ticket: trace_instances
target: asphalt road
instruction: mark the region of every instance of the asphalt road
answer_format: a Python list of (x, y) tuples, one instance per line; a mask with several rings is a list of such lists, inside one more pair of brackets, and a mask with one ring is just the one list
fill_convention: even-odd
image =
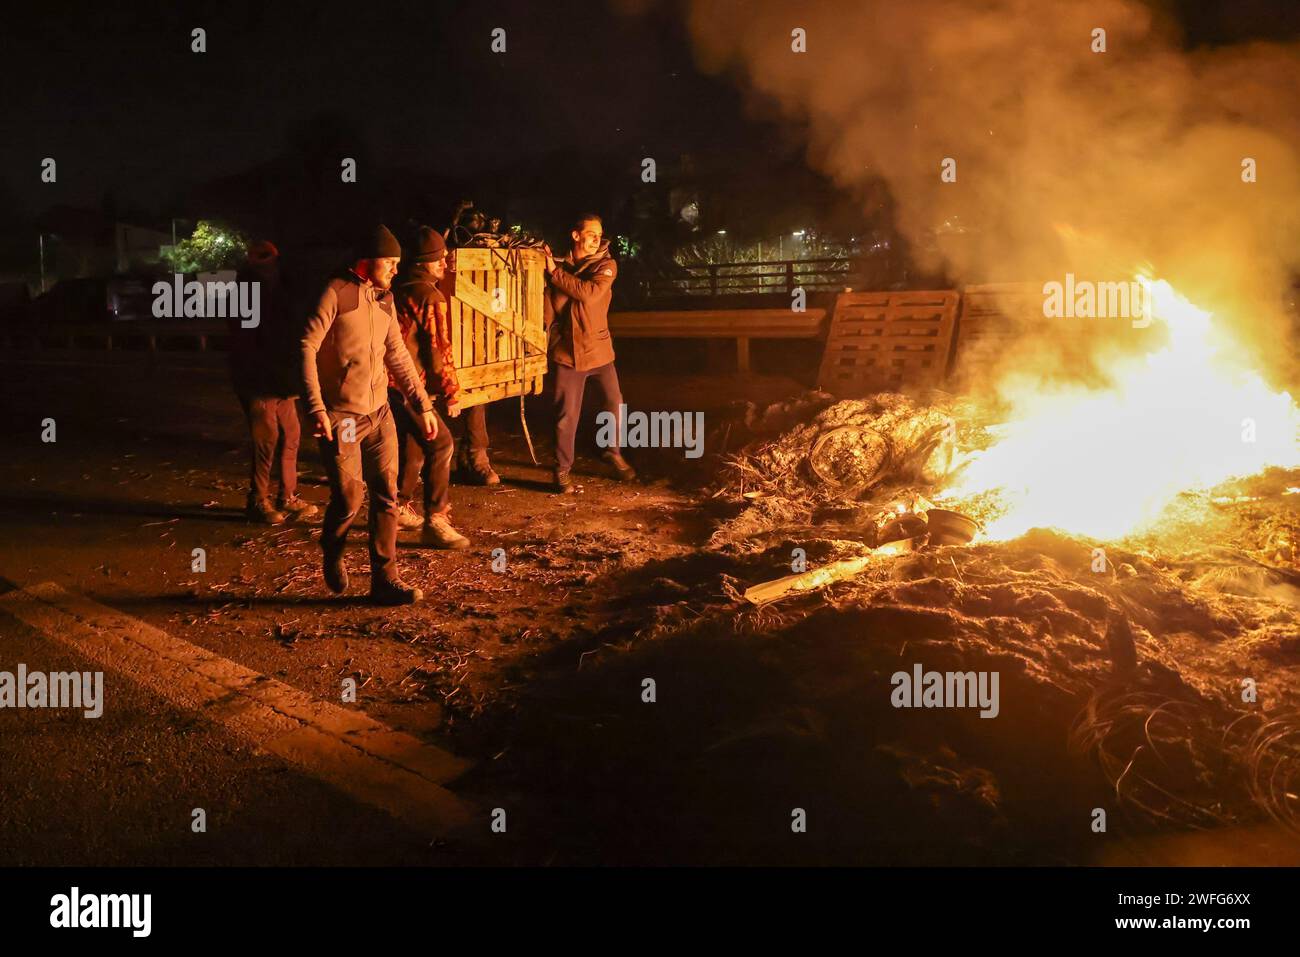
[[(452, 556), (402, 544), (404, 575), (425, 587), (429, 601), (414, 609), (373, 609), (359, 600), (366, 587), (364, 530), (348, 549), (354, 594), (336, 599), (320, 583), (313, 526), (251, 527), (242, 518), (247, 466), (242, 420), (219, 356), (172, 354), (153, 364), (139, 353), (43, 353), (0, 357), (0, 385), (9, 433), (0, 473), (0, 671), (105, 671), (105, 707), (99, 719), (53, 708), (0, 710), (0, 864), (379, 864), (544, 863), (557, 857), (539, 820), (528, 833), (492, 831), (492, 810), (502, 805), (526, 821), (534, 784), (480, 773), (511, 748), (510, 695), (549, 669), (570, 673), (592, 649), (626, 635), (647, 613), (609, 590), (607, 572), (682, 553), (703, 527), (680, 490), (656, 478), (635, 487), (618, 486), (588, 461), (580, 494), (563, 500), (544, 491), (549, 471), (530, 462), (513, 402), (494, 409), (494, 460), (507, 481), (499, 489), (455, 488), (454, 519), (476, 544)], [(317, 749), (298, 752), (298, 734), (317, 734), (309, 721), (281, 739), (219, 700), (176, 689), (212, 663), (285, 685), (323, 707), (348, 709), (429, 753), (455, 755), (474, 771), (446, 787), (463, 796), (472, 818), (445, 828), (385, 809), (391, 788), (364, 781), (340, 788), (356, 772)], [(41, 628), (15, 617), (4, 596), (30, 603), (26, 589), (47, 587), (124, 617), (101, 632), (108, 643), (156, 635), (199, 663), (174, 674), (163, 659), (103, 658), (96, 634), (71, 643), (60, 611)], [(310, 439), (304, 440), (302, 495), (323, 506), (327, 494)], [(544, 410), (534, 398), (528, 418), (544, 464), (549, 460)], [(494, 548), (509, 556), (510, 574), (493, 573)], [(346, 679), (359, 687), (356, 704), (340, 701)], [(195, 548), (205, 551), (206, 572), (191, 569)], [(531, 755), (528, 764), (548, 779), (545, 757)], [(205, 811), (206, 831), (192, 827), (195, 808)], [(767, 383), (773, 396), (793, 388), (787, 381)], [(49, 419), (55, 441), (41, 441)]]

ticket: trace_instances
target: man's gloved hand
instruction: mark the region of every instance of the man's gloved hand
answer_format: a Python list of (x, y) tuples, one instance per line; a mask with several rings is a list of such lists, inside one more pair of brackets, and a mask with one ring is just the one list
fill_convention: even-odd
[(328, 413), (324, 411), (313, 413), (313, 436), (319, 438), (323, 438), (328, 441), (333, 441), (333, 434), (332, 425)]

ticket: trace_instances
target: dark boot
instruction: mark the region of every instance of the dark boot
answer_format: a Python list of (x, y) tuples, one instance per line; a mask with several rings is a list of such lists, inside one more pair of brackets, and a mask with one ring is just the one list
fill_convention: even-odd
[(275, 525), (283, 523), (286, 518), (284, 513), (275, 509), (266, 499), (256, 499), (250, 498), (246, 507), (246, 515), (249, 521), (262, 524)]
[(409, 587), (399, 580), (390, 581), (385, 579), (380, 579), (372, 584), (370, 599), (373, 604), (384, 606), (397, 606), (413, 604), (423, 600), (423, 592), (419, 588)]
[(562, 470), (557, 468), (554, 472), (553, 487), (554, 491), (558, 494), (570, 494), (574, 492), (573, 484), (570, 475), (569, 470)]
[(349, 582), (348, 574), (342, 560), (342, 552), (331, 554), (327, 552), (324, 555), (324, 575), (325, 581), (330, 590), (337, 594), (341, 594), (348, 588)]
[(612, 450), (608, 450), (603, 454), (603, 458), (614, 470), (616, 480), (623, 482), (630, 482), (636, 479), (637, 474), (630, 464), (625, 460), (619, 452)]
[(486, 451), (473, 451), (465, 474), (473, 484), (491, 486), (500, 484), (500, 478), (491, 465)]

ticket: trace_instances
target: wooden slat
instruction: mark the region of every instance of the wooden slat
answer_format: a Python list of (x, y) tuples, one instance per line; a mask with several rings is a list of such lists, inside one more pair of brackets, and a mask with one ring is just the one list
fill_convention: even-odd
[(452, 265), (459, 271), (487, 271), (499, 269), (510, 269), (516, 262), (521, 270), (541, 269), (545, 261), (545, 255), (540, 250), (519, 250), (476, 248), (457, 248), (451, 252)]
[[(531, 343), (535, 342), (528, 335), (535, 328), (538, 332), (538, 339), (535, 343), (544, 353), (547, 349), (547, 334), (542, 328), (545, 306), (544, 300), (545, 292), (544, 272), (540, 269), (526, 271), (523, 280), (526, 326), (525, 339)], [(538, 317), (536, 326), (532, 325), (534, 317)]]
[(539, 375), (527, 380), (498, 383), (494, 385), (467, 390), (461, 394), (461, 406), (466, 408), (504, 398), (525, 394), (541, 394), (543, 390), (543, 376)]
[(945, 377), (954, 333), (958, 295), (955, 290), (934, 291), (845, 293), (838, 297), (827, 335), (827, 344), (818, 380), (819, 386), (839, 396), (857, 396), (879, 391), (923, 388), (936, 385)]
[[(480, 354), (481, 356), (480, 363), (485, 365), (493, 361), (489, 354), (492, 340), (495, 331), (491, 308), (487, 311), (480, 314), (482, 319), (481, 328)], [(489, 302), (491, 301), (492, 289), (494, 285), (492, 272), (482, 270), (475, 273), (477, 283), (480, 287), (488, 292)]]
[(482, 314), (477, 310), (473, 310), (471, 314), (470, 325), (472, 340), (472, 350), (469, 360), (469, 365), (480, 365), (484, 363), (484, 356), (483, 341), (485, 321)]
[(522, 379), (544, 374), (547, 367), (547, 358), (543, 354), (520, 360), (507, 360), (494, 363), (470, 367), (458, 371), (458, 381), (463, 389), (476, 388), (508, 380)]
[(457, 299), (450, 300), (449, 320), (451, 324), (451, 337), (453, 360), (459, 369), (462, 361), (464, 341), (463, 330), (463, 323), (461, 319), (463, 304)]

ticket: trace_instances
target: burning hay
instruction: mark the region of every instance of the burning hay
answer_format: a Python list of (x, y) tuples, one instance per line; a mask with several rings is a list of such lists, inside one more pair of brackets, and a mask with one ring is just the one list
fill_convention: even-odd
[[(1208, 317), (1165, 288), (1160, 318), (1169, 326), (1170, 344), (1112, 368), (1107, 384), (1039, 391), (1037, 402), (981, 406), (936, 393), (923, 402), (893, 393), (821, 406), (776, 436), (762, 435), (728, 461), (717, 496), (739, 509), (718, 526), (709, 545), (736, 562), (738, 577), (723, 580), (728, 597), (762, 607), (729, 606), (737, 630), (779, 635), (797, 658), (788, 668), (817, 670), (811, 646), (828, 642), (854, 646), (831, 686), (867, 701), (883, 695), (884, 678), (906, 661), (959, 672), (1000, 671), (1009, 733), (991, 741), (960, 722), (921, 726), (874, 713), (874, 752), (894, 757), (900, 781), (924, 781), (928, 801), (965, 807), (971, 796), (954, 782), (980, 780), (985, 804), (956, 811), (989, 821), (989, 844), (1007, 809), (1038, 787), (1023, 766), (1041, 763), (1088, 794), (1088, 807), (1117, 807), (1137, 834), (1165, 827), (1202, 828), (1272, 819), (1300, 834), (1300, 721), (1300, 554), (1300, 483), (1294, 427), (1300, 419), (1290, 394), (1269, 391), (1258, 377), (1218, 361), (1208, 342)], [(1268, 439), (1224, 449), (1222, 422), (1245, 409), (1257, 418)], [(968, 547), (933, 532), (954, 509), (974, 516), (982, 528)], [(807, 570), (773, 578), (790, 564), (794, 547), (807, 553)], [(1219, 412), (1181, 419), (1184, 394), (1201, 390), (1185, 407)]]
[(822, 408), (809, 420), (772, 439), (760, 439), (726, 462), (717, 496), (745, 509), (716, 529), (709, 546), (720, 550), (752, 551), (793, 530), (829, 523), (856, 526), (856, 535), (874, 537), (871, 529), (902, 512), (909, 512), (925, 492), (932, 493), (950, 469), (958, 442), (979, 442), (974, 426), (958, 427), (958, 415), (967, 423), (977, 421), (972, 407), (949, 396), (935, 393), (933, 405), (922, 405), (902, 394), (885, 393), (858, 400), (845, 400)]
[[(1287, 473), (1300, 467), (1300, 408), (1288, 392), (1273, 388), (1234, 348), (1230, 327), (1184, 298), (1165, 281), (1148, 282), (1160, 338), (1109, 359), (1104, 377), (1091, 383), (1048, 381), (1029, 370), (1005, 377), (998, 385), (999, 400), (984, 405), (933, 393), (927, 406), (895, 393), (836, 403), (775, 439), (757, 443), (730, 460), (723, 491), (751, 507), (720, 527), (710, 544), (719, 549), (745, 550), (770, 543), (771, 533), (816, 525), (827, 510), (869, 504), (877, 513), (859, 517), (868, 535), (890, 516), (924, 515), (936, 503), (974, 516), (988, 540), (1008, 540), (1038, 526), (1113, 541), (1159, 536), (1185, 519), (1189, 498), (1205, 520), (1208, 506), (1257, 499), (1221, 490), (1273, 469)], [(1272, 552), (1294, 554), (1294, 538), (1289, 523), (1274, 520)]]

